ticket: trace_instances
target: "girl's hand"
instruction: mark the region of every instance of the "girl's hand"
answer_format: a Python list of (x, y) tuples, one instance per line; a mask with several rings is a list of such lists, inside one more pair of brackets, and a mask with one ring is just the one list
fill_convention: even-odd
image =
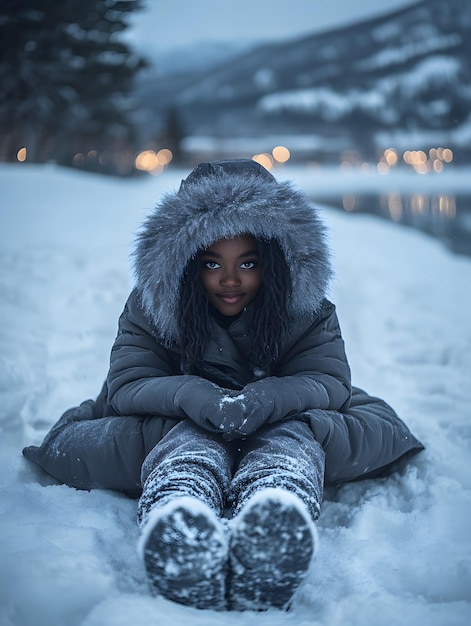
[(175, 403), (180, 410), (200, 427), (211, 432), (219, 433), (227, 440), (242, 438), (250, 435), (270, 420), (273, 407), (273, 401), (270, 394), (265, 393), (263, 388), (249, 385), (241, 392), (225, 389), (203, 378), (195, 376), (190, 378), (177, 392), (175, 396)]
[(249, 436), (259, 428), (265, 424), (267, 418), (265, 408), (255, 395), (241, 392), (234, 396), (224, 396), (220, 402), (218, 409), (219, 429), (224, 439), (228, 441)]
[(175, 395), (174, 400), (176, 407), (182, 411), (184, 415), (191, 419), (196, 424), (202, 428), (211, 432), (219, 432), (219, 423), (217, 417), (217, 408), (223, 399), (230, 391), (220, 387), (218, 385), (198, 376), (191, 377), (179, 388)]

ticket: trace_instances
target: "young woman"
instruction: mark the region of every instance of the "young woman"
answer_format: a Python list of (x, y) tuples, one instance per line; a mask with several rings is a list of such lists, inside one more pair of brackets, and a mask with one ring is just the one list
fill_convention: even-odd
[(121, 315), (107, 379), (99, 397), (66, 412), (39, 447), (27, 447), (23, 453), (60, 481), (81, 489), (112, 488), (139, 497), (140, 549), (152, 589), (171, 600), (200, 608), (239, 609), (287, 608), (310, 566), (318, 542), (314, 523), (321, 511), (323, 486), (388, 474), (424, 447), (385, 402), (351, 386), (350, 371), (334, 305), (326, 299), (331, 273), (324, 228), (313, 206), (289, 183), (277, 182), (269, 172), (251, 160), (200, 163), (175, 193), (167, 194), (143, 225), (135, 251), (136, 284)]

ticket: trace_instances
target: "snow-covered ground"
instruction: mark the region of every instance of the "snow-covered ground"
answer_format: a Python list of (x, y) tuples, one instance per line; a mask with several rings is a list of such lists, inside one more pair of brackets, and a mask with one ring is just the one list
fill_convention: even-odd
[[(397, 626), (423, 624), (430, 626), (464, 626), (471, 623), (471, 426), (470, 417), (471, 357), (471, 259), (452, 255), (439, 242), (419, 233), (372, 217), (322, 210), (329, 227), (337, 276), (330, 296), (337, 305), (355, 383), (388, 400), (426, 445), (426, 451), (414, 459), (403, 475), (349, 485), (327, 492), (319, 525), (321, 545), (316, 562), (290, 613), (274, 611), (218, 614), (175, 605), (149, 595), (142, 566), (136, 554), (135, 502), (113, 492), (81, 492), (57, 484), (37, 472), (21, 457), (22, 446), (40, 442), (49, 427), (65, 409), (97, 394), (107, 369), (108, 353), (116, 331), (117, 319), (132, 283), (128, 258), (133, 232), (163, 191), (175, 188), (186, 172), (170, 170), (158, 178), (123, 181), (58, 169), (52, 166), (0, 166), (0, 444), (0, 626), (95, 626), (252, 625)], [(279, 173), (308, 189), (317, 182), (313, 173), (286, 169)], [(355, 190), (356, 177), (339, 179), (338, 172), (332, 183)]]

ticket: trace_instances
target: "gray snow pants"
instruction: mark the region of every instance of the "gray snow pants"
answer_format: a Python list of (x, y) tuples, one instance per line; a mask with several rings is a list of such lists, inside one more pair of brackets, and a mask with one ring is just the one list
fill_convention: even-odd
[(142, 466), (141, 478), (143, 490), (138, 506), (138, 524), (143, 525), (149, 512), (156, 504), (161, 505), (176, 497), (187, 495), (201, 499), (212, 508), (218, 516), (223, 516), (229, 510), (234, 516), (255, 492), (268, 487), (280, 487), (295, 494), (305, 503), (314, 521), (319, 517), (324, 485), (324, 452), (308, 425), (301, 421), (293, 420), (273, 424), (263, 427), (246, 439), (228, 442), (223, 440), (220, 435), (210, 433), (186, 420), (179, 423), (166, 434), (147, 456)]

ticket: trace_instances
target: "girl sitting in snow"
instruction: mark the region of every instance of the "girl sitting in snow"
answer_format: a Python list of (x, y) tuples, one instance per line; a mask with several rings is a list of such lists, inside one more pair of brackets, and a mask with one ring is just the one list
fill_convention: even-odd
[(334, 305), (326, 299), (331, 272), (323, 225), (305, 197), (288, 183), (281, 183), (253, 160), (201, 163), (183, 182), (178, 192), (166, 195), (144, 224), (135, 249), (136, 284), (121, 315), (107, 379), (100, 396), (66, 412), (39, 447), (27, 447), (23, 453), (60, 481), (81, 489), (102, 488), (117, 489), (139, 498), (140, 549), (152, 590), (171, 600), (196, 607), (224, 610), (286, 608), (310, 567), (317, 543), (315, 522), (320, 513), (324, 485), (387, 475), (423, 447), (388, 405), (351, 385), (349, 368)]

